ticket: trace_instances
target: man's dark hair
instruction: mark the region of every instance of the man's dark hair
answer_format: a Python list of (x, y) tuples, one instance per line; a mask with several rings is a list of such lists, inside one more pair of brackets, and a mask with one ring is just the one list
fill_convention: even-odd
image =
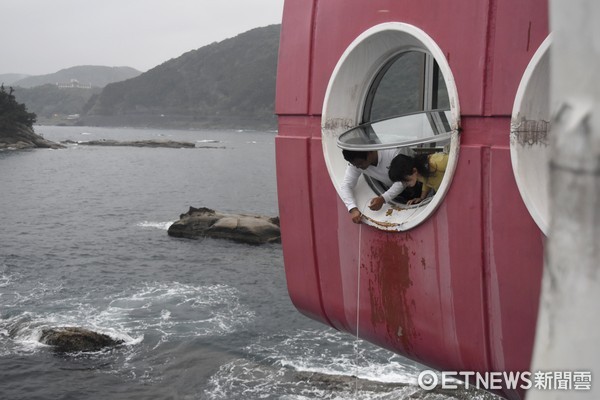
[(344, 150), (346, 149), (342, 150), (342, 151), (344, 159), (349, 162), (352, 163), (353, 160), (357, 159), (366, 160), (368, 156), (369, 151), (358, 151)]

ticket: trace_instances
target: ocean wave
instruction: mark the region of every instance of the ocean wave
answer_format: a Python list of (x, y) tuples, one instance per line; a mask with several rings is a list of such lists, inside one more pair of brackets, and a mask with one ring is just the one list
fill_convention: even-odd
[(10, 285), (13, 279), (13, 276), (9, 274), (8, 275), (3, 273), (3, 274), (0, 275), (0, 287), (6, 287)]
[(312, 399), (347, 400), (393, 400), (406, 398), (428, 400), (452, 399), (487, 400), (496, 400), (495, 395), (470, 389), (457, 389), (452, 396), (441, 390), (425, 391), (418, 386), (417, 379), (422, 367), (398, 355), (338, 331), (317, 329), (298, 331), (287, 337), (264, 337), (246, 348), (242, 356), (222, 366), (211, 378), (203, 394), (208, 399), (243, 398), (271, 398), (276, 395), (278, 399), (297, 400)]
[(405, 384), (415, 384), (420, 369), (415, 365), (407, 365), (407, 360), (395, 354), (343, 333), (330, 330), (324, 331), (303, 331), (281, 342), (281, 348), (291, 349), (291, 352), (285, 353), (286, 357), (279, 358), (277, 362), (284, 366), (289, 367), (301, 372), (310, 372), (333, 375), (351, 375), (360, 379), (384, 383)]
[[(41, 299), (53, 295), (58, 292), (63, 288), (62, 284), (52, 284), (41, 281), (23, 291), (16, 288), (13, 290), (7, 290), (0, 294), (1, 304), (3, 309), (7, 309), (20, 308), (25, 305), (35, 304)], [(18, 284), (22, 277), (19, 273), (13, 274), (3, 275), (4, 279), (0, 278), (0, 287), (12, 288), (14, 284)]]
[(229, 335), (255, 318), (254, 312), (240, 302), (237, 289), (224, 285), (193, 286), (176, 282), (164, 283), (144, 283), (124, 292), (111, 295), (103, 300), (64, 298), (51, 300), (42, 293), (51, 289), (40, 287), (41, 292), (29, 297), (17, 296), (13, 299), (11, 308), (18, 309), (36, 299), (44, 298), (47, 302), (44, 308), (49, 311), (14, 311), (10, 314), (0, 315), (0, 354), (34, 352), (46, 346), (39, 342), (42, 330), (46, 328), (72, 326), (85, 328), (108, 335), (117, 340), (122, 340), (126, 346), (135, 346), (143, 342), (154, 348), (175, 338), (193, 338), (210, 335)]
[(220, 140), (210, 139), (204, 139), (202, 140), (196, 140), (197, 143), (218, 143), (222, 142)]
[(3, 353), (29, 353), (34, 352), (41, 348), (47, 348), (48, 346), (40, 342), (43, 330), (51, 328), (70, 327), (78, 327), (88, 329), (92, 331), (107, 335), (116, 340), (122, 341), (126, 346), (130, 346), (138, 344), (143, 340), (143, 335), (137, 336), (132, 336), (126, 332), (120, 330), (107, 324), (99, 324), (92, 318), (79, 319), (86, 313), (78, 312), (54, 313), (47, 313), (47, 314), (31, 312), (26, 312), (6, 318), (0, 319), (0, 336), (3, 340), (0, 343), (0, 348), (3, 348)]
[(287, 370), (283, 371), (268, 365), (249, 360), (238, 359), (232, 362), (222, 365), (218, 372), (211, 377), (203, 394), (203, 398), (211, 399), (246, 398), (274, 398), (275, 394), (280, 399), (298, 400), (309, 399), (328, 399), (333, 400), (350, 399), (357, 400), (413, 398), (424, 398), (422, 397), (410, 397), (421, 390), (411, 385), (392, 385), (358, 379), (352, 376), (328, 374), (305, 374)]
[(274, 338), (262, 338), (267, 344), (263, 345), (260, 341), (249, 346), (246, 350), (248, 356), (237, 359), (223, 366), (211, 379), (205, 393), (208, 399), (233, 398), (249, 394), (253, 398), (258, 398), (275, 393), (281, 394), (279, 398), (294, 399), (310, 399), (314, 398), (335, 399), (388, 399), (405, 398), (420, 390), (416, 385), (419, 368), (406, 364), (406, 360), (389, 352), (335, 331), (327, 330), (299, 331), (298, 332), (273, 344)]
[(170, 226), (175, 222), (173, 221), (161, 222), (147, 221), (143, 221), (137, 224), (137, 226), (144, 228), (153, 228), (163, 230), (168, 230)]
[(229, 334), (254, 319), (255, 315), (249, 308), (240, 302), (237, 289), (224, 285), (195, 286), (176, 282), (164, 283), (150, 283), (118, 295), (112, 297), (108, 306), (102, 313), (102, 318), (115, 321), (133, 330), (152, 331), (158, 335), (160, 341), (167, 341), (171, 338), (193, 337), (209, 335), (220, 335)]

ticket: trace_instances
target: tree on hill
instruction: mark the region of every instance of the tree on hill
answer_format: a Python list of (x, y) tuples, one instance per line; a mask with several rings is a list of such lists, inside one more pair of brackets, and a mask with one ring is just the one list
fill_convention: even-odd
[(0, 128), (10, 127), (16, 124), (22, 124), (30, 128), (31, 128), (36, 121), (36, 114), (28, 112), (24, 104), (17, 102), (13, 94), (14, 90), (11, 86), (7, 92), (3, 84), (0, 87)]
[(43, 148), (63, 148), (64, 146), (47, 140), (36, 134), (33, 129), (33, 125), (36, 121), (36, 114), (28, 112), (24, 104), (17, 102), (13, 94), (14, 90), (11, 86), (7, 92), (3, 83), (0, 86), (0, 149), (20, 149), (40, 147)]

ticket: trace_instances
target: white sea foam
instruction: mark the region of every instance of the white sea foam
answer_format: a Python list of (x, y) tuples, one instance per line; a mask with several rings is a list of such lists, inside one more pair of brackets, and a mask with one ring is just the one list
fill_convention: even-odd
[(225, 365), (212, 377), (205, 393), (207, 398), (236, 398), (243, 395), (249, 395), (253, 398), (267, 397), (271, 393), (286, 393), (285, 399), (309, 399), (316, 398), (339, 399), (389, 399), (404, 398), (420, 391), (415, 382), (419, 369), (403, 364), (405, 359), (371, 345), (362, 349), (351, 336), (329, 330), (306, 330), (284, 339), (273, 345), (273, 338), (263, 338), (269, 344), (263, 346), (260, 342), (252, 344), (247, 348), (248, 358), (239, 358)]
[(416, 384), (419, 370), (416, 366), (407, 365), (405, 359), (387, 351), (342, 333), (335, 331), (305, 331), (296, 336), (283, 340), (281, 349), (292, 349), (292, 353), (281, 351), (277, 354), (287, 354), (286, 358), (281, 358), (277, 361), (283, 366), (289, 367), (301, 372), (312, 372), (326, 375), (353, 376), (366, 380), (384, 383), (407, 384)]
[[(45, 304), (51, 311), (23, 312), (0, 321), (0, 355), (8, 352), (27, 353), (33, 352), (44, 346), (39, 341), (43, 329), (66, 326), (77, 326), (108, 335), (114, 339), (121, 340), (128, 346), (134, 346), (148, 339), (150, 345), (155, 347), (174, 338), (181, 338), (231, 334), (255, 318), (254, 312), (240, 302), (238, 289), (225, 285), (216, 285), (198, 286), (174, 282), (146, 283), (118, 294), (112, 295), (103, 301), (90, 302), (82, 299), (64, 298)], [(44, 298), (60, 289), (41, 284), (39, 288), (26, 296), (15, 293), (11, 302), (14, 307)]]
[[(12, 276), (10, 275), (9, 275), (4, 274), (0, 275), (0, 287), (5, 287), (9, 286), (12, 280)], [(2, 296), (1, 292), (0, 295), (1, 296)]]
[[(62, 289), (62, 284), (54, 285), (47, 282), (38, 282), (36, 285), (25, 290), (4, 291), (0, 296), (2, 299), (2, 307), (5, 309), (19, 308), (21, 305), (29, 303), (34, 303), (43, 298), (54, 294)], [(0, 287), (10, 287), (22, 277), (17, 273), (15, 274), (5, 274), (0, 280)]]
[(211, 139), (205, 139), (201, 140), (198, 140), (195, 142), (200, 143), (220, 143), (220, 141), (219, 140)]
[(144, 228), (153, 228), (163, 230), (168, 230), (170, 226), (175, 222), (173, 221), (161, 222), (147, 221), (143, 221), (137, 224), (137, 226)]
[(193, 337), (209, 335), (229, 334), (253, 319), (255, 314), (239, 301), (237, 289), (224, 285), (196, 286), (176, 282), (164, 283), (147, 283), (147, 284), (113, 297), (108, 307), (101, 313), (104, 320), (111, 320), (123, 325), (132, 330), (151, 331), (159, 334), (164, 342), (173, 337)]
[(267, 363), (262, 363), (244, 359), (238, 359), (222, 366), (216, 374), (211, 377), (203, 395), (208, 399), (239, 398), (269, 398), (274, 393), (283, 393), (280, 399), (298, 400), (319, 398), (320, 399), (360, 400), (408, 398), (421, 390), (417, 387), (406, 385), (391, 386), (376, 382), (370, 384), (364, 381), (356, 382), (352, 376), (342, 376), (335, 374), (298, 374), (288, 370), (280, 370)]
[(45, 314), (39, 313), (25, 312), (19, 315), (8, 318), (0, 321), (0, 332), (5, 333), (6, 339), (10, 339), (15, 346), (13, 351), (17, 353), (27, 353), (34, 352), (40, 348), (48, 346), (39, 342), (44, 329), (75, 326), (103, 334), (105, 334), (116, 340), (122, 340), (124, 344), (129, 346), (139, 344), (143, 339), (143, 335), (133, 336), (117, 327), (110, 326), (108, 321), (101, 321), (93, 317), (95, 310), (87, 304), (83, 307), (79, 305), (77, 309), (61, 313), (49, 313)]
[(171, 312), (167, 310), (162, 310), (161, 313), (161, 319), (165, 320), (165, 321), (170, 319), (171, 317)]

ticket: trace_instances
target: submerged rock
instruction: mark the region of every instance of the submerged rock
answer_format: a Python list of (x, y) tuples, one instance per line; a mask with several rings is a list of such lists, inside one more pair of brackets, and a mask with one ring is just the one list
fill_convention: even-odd
[(162, 140), (149, 140), (127, 141), (107, 140), (101, 139), (103, 140), (98, 140), (83, 142), (76, 142), (80, 145), (99, 146), (120, 146), (143, 147), (149, 147), (178, 148), (192, 148), (196, 147), (195, 143), (182, 141)]
[(113, 347), (122, 344), (123, 340), (116, 340), (107, 335), (95, 332), (87, 329), (76, 327), (62, 327), (58, 328), (49, 328), (43, 330), (40, 340), (41, 343), (53, 346), (55, 351), (68, 353), (75, 352), (91, 352), (98, 351), (107, 347)]
[(329, 374), (317, 372), (297, 371), (295, 375), (298, 380), (310, 383), (313, 387), (321, 387), (325, 390), (348, 391), (353, 389), (363, 392), (367, 391), (377, 393), (384, 393), (407, 385), (403, 383), (389, 382), (364, 378), (360, 378), (354, 375)]
[(261, 244), (275, 242), (280, 242), (280, 236), (279, 219), (262, 216), (239, 214), (226, 214), (220, 213), (208, 208), (198, 208), (190, 207), (189, 211), (185, 214), (180, 214), (180, 219), (171, 225), (167, 231), (170, 236), (189, 238), (197, 239), (202, 237), (223, 238), (249, 244)]

